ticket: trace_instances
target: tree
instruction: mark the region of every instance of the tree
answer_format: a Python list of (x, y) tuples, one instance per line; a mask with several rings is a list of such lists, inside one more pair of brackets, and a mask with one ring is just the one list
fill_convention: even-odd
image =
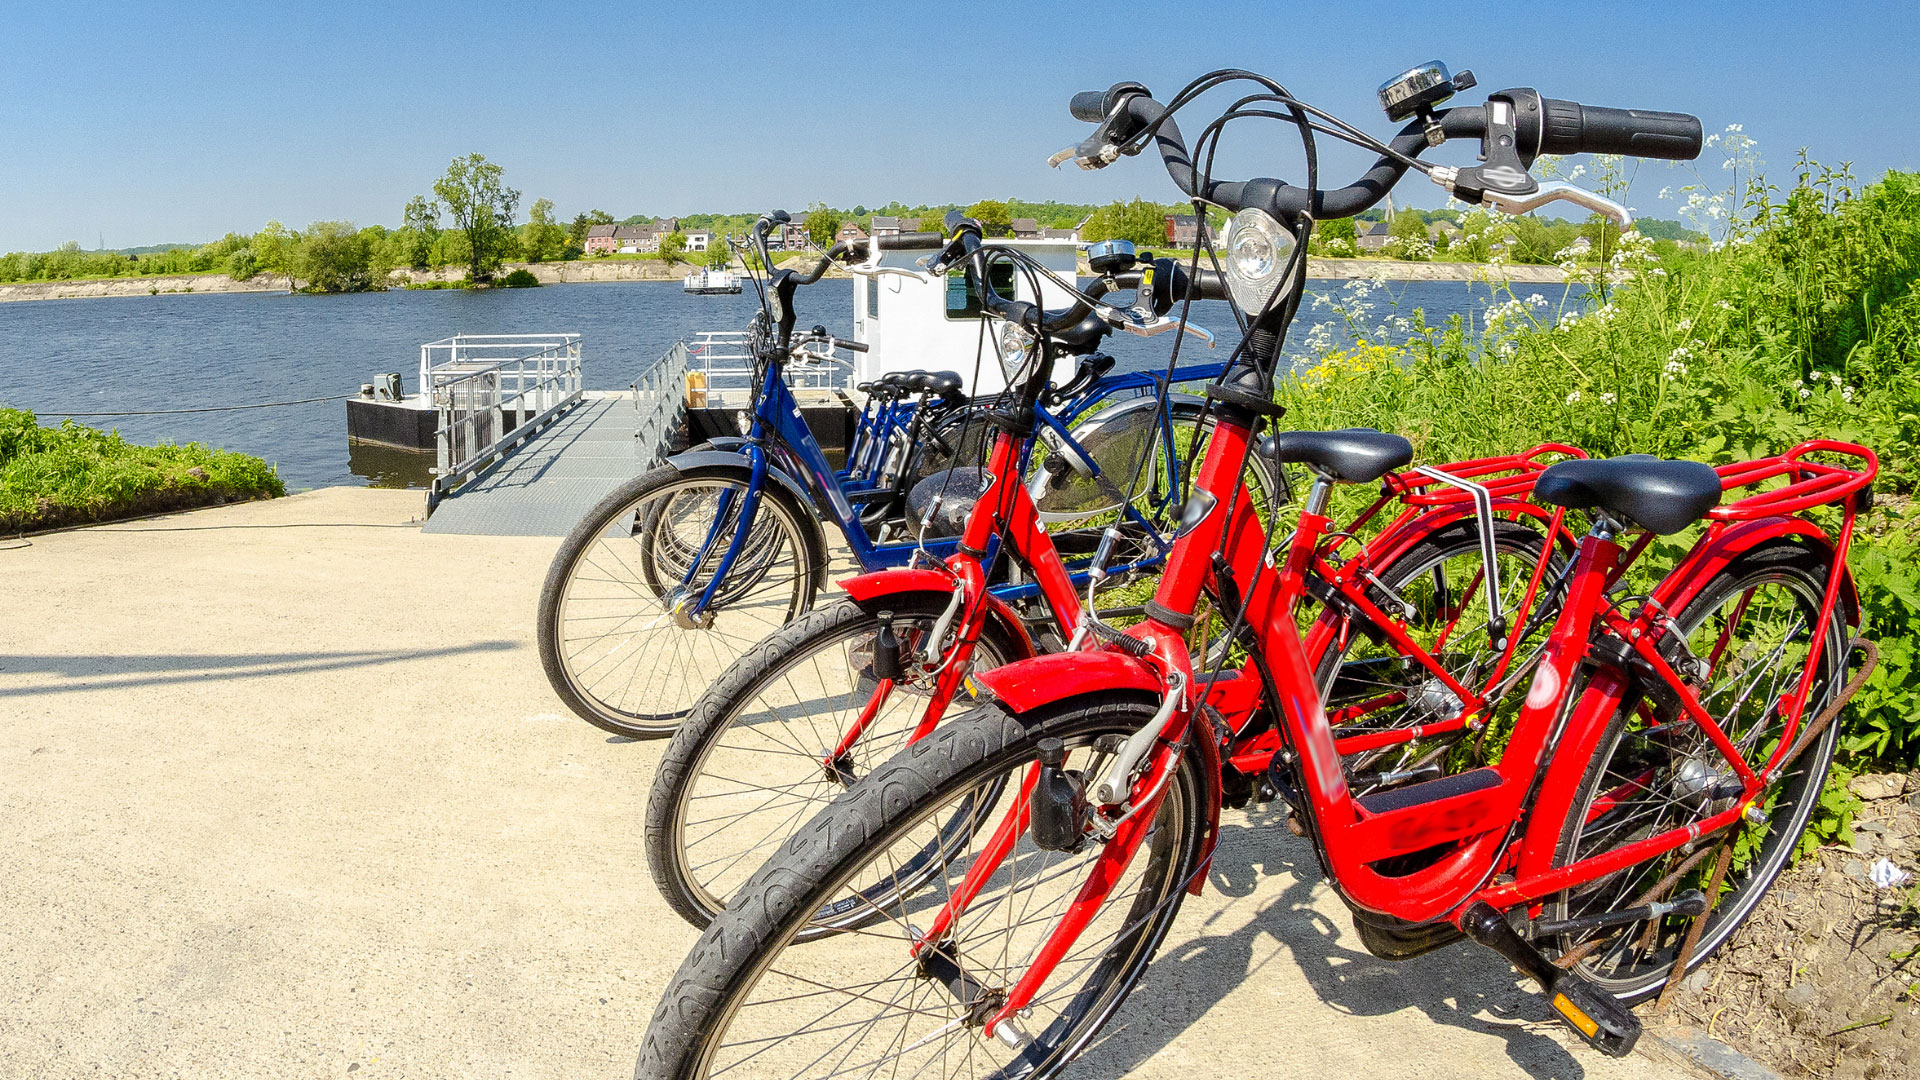
[(585, 240), (592, 227), (598, 225), (613, 224), (615, 220), (611, 215), (602, 210), (595, 209), (576, 216), (568, 230), (568, 243), (574, 247), (584, 249)]
[(556, 223), (552, 215), (553, 205), (552, 200), (543, 198), (536, 201), (530, 210), (528, 224), (523, 227), (521, 240), (523, 252), (529, 262), (539, 262), (559, 257), (567, 242), (566, 230)]
[(709, 268), (720, 269), (729, 266), (732, 261), (732, 252), (728, 241), (722, 236), (716, 234), (711, 239), (707, 250), (705, 263)]
[(445, 174), (433, 184), (437, 197), (467, 241), (469, 277), (474, 282), (486, 281), (499, 266), (511, 239), (510, 233), (521, 193), (505, 186), (501, 167), (486, 160), (483, 155), (475, 153), (452, 160)]
[(406, 204), (403, 217), (403, 227), (412, 234), (407, 260), (414, 268), (425, 269), (430, 265), (431, 252), (440, 232), (441, 209), (438, 203), (421, 196), (416, 196)]
[(965, 216), (979, 221), (985, 234), (989, 236), (1002, 236), (1011, 235), (1012, 214), (1008, 202), (997, 200), (982, 200), (968, 207), (965, 211)]
[(309, 290), (326, 293), (337, 293), (367, 291), (375, 286), (370, 267), (370, 246), (367, 238), (352, 223), (333, 221), (314, 222), (304, 234), (298, 250), (297, 267), (301, 277), (307, 281)]
[(855, 217), (865, 217), (868, 213), (864, 205), (856, 204), (850, 213)]
[(670, 266), (679, 260), (679, 256), (685, 251), (687, 239), (684, 233), (675, 231), (662, 237), (659, 246), (659, 253), (661, 261)]
[(814, 203), (809, 209), (807, 227), (809, 239), (814, 245), (823, 248), (830, 246), (834, 241), (842, 221), (839, 212), (828, 207), (821, 203)]
[(1427, 234), (1426, 224), (1418, 212), (1410, 209), (1404, 209), (1393, 215), (1389, 225), (1389, 233), (1390, 237), (1426, 239)]
[(269, 277), (283, 275), (287, 277), (289, 292), (296, 288), (295, 278), (298, 238), (277, 221), (270, 221), (264, 228), (254, 235), (252, 242), (257, 270)]
[(1341, 217), (1317, 223), (1314, 230), (1316, 236), (1323, 241), (1344, 240), (1351, 247), (1356, 242), (1357, 232), (1354, 220), (1349, 217)]
[(1094, 242), (1110, 239), (1128, 240), (1141, 247), (1158, 247), (1166, 243), (1166, 221), (1167, 211), (1165, 207), (1136, 198), (1128, 203), (1115, 202), (1094, 211), (1082, 232), (1083, 242)]

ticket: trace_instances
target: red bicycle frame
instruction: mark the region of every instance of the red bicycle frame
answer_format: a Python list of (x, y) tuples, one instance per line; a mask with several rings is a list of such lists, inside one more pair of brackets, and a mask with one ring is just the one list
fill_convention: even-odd
[[(970, 510), (957, 550), (940, 569), (891, 569), (860, 575), (841, 583), (851, 599), (864, 608), (878, 611), (905, 594), (951, 594), (959, 597), (953, 645), (941, 656), (938, 681), (908, 742), (920, 740), (935, 728), (961, 687), (981, 633), (990, 618), (1015, 634), (1029, 658), (1037, 653), (1017, 614), (987, 589), (983, 556), (996, 534), (1030, 569), (1066, 640), (1074, 638), (1084, 612), (1068, 572), (1024, 485), (1003, 481), (1021, 454), (1018, 436), (1004, 431), (996, 438), (987, 466), (991, 484)], [(1446, 684), (1463, 704), (1454, 716), (1413, 729), (1372, 733), (1342, 740), (1339, 750), (1348, 754), (1462, 728), (1485, 708), (1485, 694), (1462, 684), (1410, 636), (1402, 624), (1378, 609), (1367, 592), (1375, 571), (1428, 536), (1474, 514), (1474, 505), (1465, 492), (1439, 486), (1432, 477), (1409, 472), (1386, 476), (1380, 496), (1346, 529), (1312, 550), (1311, 571), (1365, 615), (1401, 650)], [(1441, 467), (1451, 477), (1485, 482), (1496, 514), (1508, 520), (1533, 519), (1545, 525), (1549, 538), (1564, 537), (1563, 510), (1546, 511), (1524, 499), (1549, 456), (1586, 457), (1583, 451), (1561, 444), (1541, 444), (1523, 454), (1464, 461)], [(825, 761), (829, 766), (851, 750), (884, 708), (896, 686), (883, 679)], [(1264, 770), (1279, 741), (1271, 730), (1237, 751), (1234, 764), (1246, 773)], [(1327, 647), (1344, 646), (1340, 620), (1322, 619), (1306, 642), (1309, 655), (1318, 658)], [(1359, 542), (1355, 535), (1397, 501), (1400, 511), (1351, 558), (1341, 558), (1341, 549)], [(1554, 547), (1551, 541), (1544, 547), (1519, 611), (1530, 612)], [(1355, 720), (1399, 702), (1383, 698), (1351, 710), (1337, 722)], [(1519, 645), (1515, 637), (1486, 685), (1498, 683)], [(1305, 573), (1288, 580), (1290, 602), (1297, 601), (1305, 588)], [(1479, 586), (1478, 578), (1466, 585), (1463, 596)]]
[[(1778, 457), (1720, 467), (1723, 485), (1730, 489), (1781, 479), (1786, 485), (1712, 510), (1707, 531), (1638, 613), (1629, 618), (1609, 609), (1604, 596), (1647, 545), (1648, 536), (1626, 551), (1598, 528), (1580, 541), (1562, 608), (1545, 645), (1507, 748), (1498, 763), (1395, 790), (1387, 801), (1356, 798), (1348, 788), (1334, 726), (1324, 713), (1293, 606), (1331, 524), (1311, 503), (1278, 565), (1267, 560), (1267, 536), (1243, 500), (1231, 500), (1248, 447), (1250, 429), (1222, 418), (1200, 469), (1196, 486), (1216, 498), (1211, 512), (1177, 542), (1154, 599), (1159, 608), (1190, 615), (1213, 574), (1212, 553), (1220, 552), (1245, 598), (1246, 617), (1273, 683), (1273, 714), (1299, 759), (1305, 804), (1335, 887), (1356, 907), (1414, 924), (1459, 920), (1478, 901), (1502, 911), (1653, 858), (1735, 823), (1776, 774), (1812, 687), (1812, 665), (1785, 706), (1790, 726), (1766, 766), (1752, 771), (1693, 693), (1655, 649), (1666, 611), (1694, 596), (1725, 563), (1757, 542), (1780, 535), (1807, 536), (1827, 545), (1834, 558), (1815, 642), (1850, 593), (1844, 564), (1856, 512), (1853, 496), (1873, 481), (1878, 461), (1866, 448), (1829, 441), (1808, 442)], [(1681, 697), (1684, 715), (1732, 762), (1744, 790), (1731, 808), (1705, 819), (1556, 869), (1551, 865), (1564, 820), (1604, 727), (1630, 689), (1624, 672), (1601, 665), (1574, 700), (1567, 695), (1596, 632), (1626, 640)], [(1126, 632), (1148, 646), (1139, 659), (1112, 646), (1009, 665), (979, 677), (986, 688), (1015, 713), (1097, 689), (1132, 688), (1167, 697), (1194, 684), (1188, 653), (1176, 626), (1154, 617)], [(1098, 908), (1139, 845), (1144, 828), (1114, 834), (1082, 888), (986, 1031), (1025, 1007)], [(1189, 740), (1200, 746), (1216, 738), (1192, 694), (1181, 692), (1130, 796), (1126, 822), (1149, 821)], [(1256, 666), (1210, 680), (1203, 696), (1236, 738), (1249, 727), (1265, 695)], [(1388, 875), (1375, 868), (1381, 860), (1453, 843), (1452, 852), (1412, 874)], [(1808, 521), (1787, 516), (1837, 500), (1846, 506), (1840, 539), (1832, 543)], [(1025, 823), (1017, 812), (1004, 819), (987, 852), (1008, 850)], [(1847, 468), (1806, 460), (1816, 451), (1857, 456), (1865, 468)], [(942, 907), (934, 925), (947, 925), (964, 903), (964, 887)], [(982, 856), (967, 876), (990, 875), (999, 861)], [(1521, 817), (1538, 778), (1532, 813)]]

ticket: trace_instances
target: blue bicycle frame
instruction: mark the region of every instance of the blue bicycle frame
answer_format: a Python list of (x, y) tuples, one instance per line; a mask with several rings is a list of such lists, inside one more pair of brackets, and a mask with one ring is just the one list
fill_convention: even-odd
[[(779, 364), (768, 364), (757, 395), (750, 430), (738, 451), (749, 463), (749, 481), (734, 515), (735, 490), (722, 491), (713, 524), (683, 576), (682, 586), (691, 586), (720, 545), (727, 521), (735, 521), (716, 570), (689, 616), (696, 617), (707, 609), (742, 551), (753, 526), (770, 469), (781, 468), (795, 481), (807, 481), (828, 500), (822, 516), (832, 518), (864, 572), (910, 565), (919, 552), (937, 559), (953, 552), (958, 539), (939, 538), (882, 544), (870, 538), (854, 506), (854, 498), (876, 489), (846, 487), (848, 481), (878, 479), (868, 470), (880, 467), (870, 454), (878, 453), (882, 462), (892, 433), (904, 427), (898, 407), (916, 408), (902, 401), (889, 401), (861, 431), (869, 445), (848, 470), (834, 470), (804, 419)], [(1194, 382), (1218, 378), (1225, 364), (1208, 364), (1174, 369), (1171, 380), (1158, 373), (1133, 372), (1101, 377), (1057, 415), (1039, 404), (1035, 410), (1041, 426), (1080, 458), (1097, 478), (1100, 468), (1068, 430), (1071, 424), (1103, 401), (1120, 394), (1139, 396), (1158, 392), (1163, 382)], [(1157, 429), (1161, 444), (1165, 489), (1169, 494), (1183, 490), (1180, 471), (1184, 463), (1174, 442), (1170, 408), (1164, 395), (1160, 397)], [(1130, 563), (1108, 569), (1113, 577), (1157, 564), (1171, 547), (1130, 501), (1120, 511), (1154, 540), (1155, 550)], [(992, 592), (1004, 600), (1017, 601), (1040, 595), (1034, 584), (996, 586)], [(1076, 585), (1086, 581), (1085, 563), (1067, 568)], [(1031, 461), (1032, 439), (1021, 448), (1022, 463)], [(983, 562), (991, 565), (997, 551), (989, 551)]]

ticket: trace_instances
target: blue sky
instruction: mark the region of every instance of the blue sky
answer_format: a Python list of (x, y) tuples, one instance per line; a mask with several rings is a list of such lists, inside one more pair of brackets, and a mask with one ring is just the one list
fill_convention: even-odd
[[(1920, 128), (1908, 81), (1920, 55), (1920, 3), (1701, 2), (1450, 5), (1427, 2), (1092, 4), (643, 3), (79, 4), (0, 1), (0, 250), (199, 241), (278, 219), (296, 228), (319, 218), (397, 225), (402, 206), (457, 155), (476, 150), (501, 163), (526, 203), (548, 196), (564, 216), (597, 206), (617, 215), (957, 200), (1013, 196), (1083, 202), (1176, 195), (1157, 164), (1142, 156), (1096, 174), (1046, 169), (1044, 159), (1085, 132), (1064, 110), (1071, 92), (1137, 78), (1164, 96), (1211, 67), (1247, 66), (1380, 135), (1390, 130), (1371, 95), (1379, 80), (1429, 57), (1475, 70), (1484, 89), (1522, 84), (1587, 103), (1696, 112), (1712, 130), (1741, 122), (1780, 180), (1802, 145), (1827, 162), (1851, 160), (1862, 177), (1920, 165)], [(1299, 176), (1279, 132), (1249, 129), (1223, 152), (1217, 174)], [(1674, 216), (1653, 193), (1691, 178), (1655, 163), (1641, 168), (1632, 200), (1644, 215)], [(1350, 174), (1360, 158), (1323, 150), (1328, 175)], [(1438, 189), (1406, 184), (1412, 202), (1437, 205)]]

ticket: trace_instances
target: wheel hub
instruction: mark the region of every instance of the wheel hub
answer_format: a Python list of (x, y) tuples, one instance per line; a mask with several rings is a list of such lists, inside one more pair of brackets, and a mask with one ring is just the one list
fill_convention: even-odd
[(684, 585), (675, 589), (668, 597), (668, 609), (675, 625), (687, 630), (707, 629), (713, 624), (714, 614), (711, 610), (694, 610), (700, 599), (698, 595)]

